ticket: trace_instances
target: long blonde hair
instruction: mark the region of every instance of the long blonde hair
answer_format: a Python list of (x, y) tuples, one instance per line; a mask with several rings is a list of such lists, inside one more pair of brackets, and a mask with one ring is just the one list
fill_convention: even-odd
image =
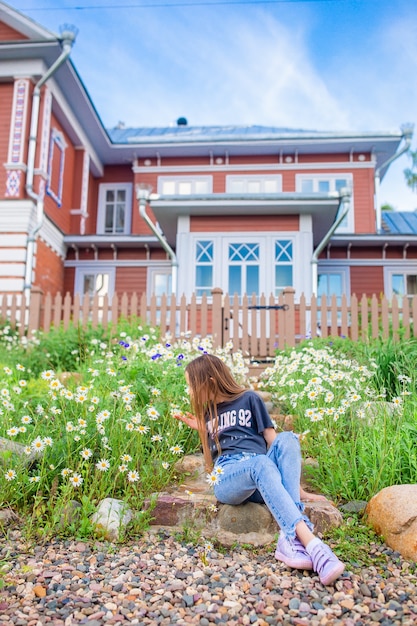
[(217, 404), (224, 401), (231, 400), (245, 392), (245, 388), (236, 382), (227, 366), (219, 357), (209, 354), (203, 354), (190, 362), (184, 369), (188, 376), (191, 403), (198, 425), (198, 430), (203, 450), (204, 458), (207, 471), (211, 471), (213, 464), (208, 442), (208, 436), (206, 424), (206, 415), (208, 414), (213, 434), (219, 453), (221, 452), (218, 436), (218, 423)]

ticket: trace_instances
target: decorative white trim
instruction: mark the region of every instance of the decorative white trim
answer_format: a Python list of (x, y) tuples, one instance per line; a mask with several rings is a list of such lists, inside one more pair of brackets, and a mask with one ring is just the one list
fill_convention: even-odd
[(21, 294), (23, 290), (24, 282), (23, 277), (22, 279), (18, 278), (5, 278), (0, 280), (0, 292), (7, 293), (12, 293), (17, 292)]
[(310, 163), (284, 164), (286, 163), (255, 164), (251, 165), (241, 164), (226, 165), (221, 168), (219, 166), (209, 165), (165, 166), (153, 166), (146, 167), (136, 166), (132, 167), (132, 171), (136, 174), (160, 173), (161, 174), (170, 173), (174, 176), (177, 173), (184, 174), (185, 171), (192, 173), (196, 172), (225, 173), (233, 171), (238, 171), (242, 173), (256, 171), (273, 171), (279, 173), (283, 171), (293, 171), (297, 172), (301, 170), (329, 170), (364, 169), (375, 168), (377, 161), (373, 159), (365, 162), (354, 161), (356, 162), (346, 161), (342, 162)]
[[(382, 259), (369, 259), (365, 258), (361, 259), (334, 259), (330, 258), (328, 259), (323, 259), (319, 260), (319, 268), (321, 262), (325, 262), (325, 263), (336, 267), (341, 266), (351, 266), (370, 267), (374, 267), (381, 266), (385, 268), (387, 267), (387, 260)], [(404, 259), (389, 259), (389, 266), (403, 268), (404, 266)], [(407, 258), (407, 265), (413, 265), (413, 260)], [(414, 262), (416, 264), (413, 266), (417, 268), (417, 259), (415, 259)], [(383, 245), (381, 241), (381, 247)]]
[(39, 233), (39, 238), (41, 238), (47, 246), (51, 248), (57, 255), (63, 259), (65, 259), (66, 253), (66, 247), (64, 243), (63, 237), (64, 237), (63, 233), (45, 216), (42, 226)]
[(0, 277), (11, 278), (9, 277), (18, 278), (23, 278), (25, 274), (25, 262), (19, 263), (12, 263), (0, 263)]
[(13, 99), (10, 130), (8, 153), (8, 163), (16, 165), (23, 162), (24, 158), (24, 154), (26, 131), (26, 126), (28, 99), (29, 83), (29, 79), (17, 79), (14, 84)]
[[(6, 238), (2, 238), (2, 245), (0, 248), (0, 262), (5, 262), (7, 263), (11, 261), (18, 262), (25, 262), (26, 256), (26, 251), (24, 247), (16, 247), (16, 245), (7, 245), (8, 242), (3, 240)], [(14, 242), (15, 237), (13, 237)]]
[(48, 170), (48, 156), (50, 132), (52, 104), (52, 94), (48, 87), (45, 87), (43, 102), (43, 112), (40, 139), (39, 164), (39, 171), (46, 173)]
[(86, 218), (88, 218), (88, 199), (89, 179), (90, 157), (89, 153), (84, 149), (83, 159), (82, 172), (81, 198), (80, 207), (81, 211), (80, 228), (80, 234), (83, 235), (85, 234), (85, 226)]
[[(107, 260), (98, 260), (94, 261), (94, 266), (100, 267), (102, 266), (106, 267), (110, 266), (115, 267), (154, 267), (164, 266), (171, 267), (171, 263), (168, 258), (166, 262), (160, 259), (155, 261), (145, 260), (117, 260), (110, 262)], [(82, 268), (84, 263), (91, 263), (91, 261), (66, 260), (64, 264), (65, 267), (78, 267)]]
[(17, 200), (11, 200), (9, 201), (0, 202), (0, 209), (1, 213), (0, 228), (0, 233), (13, 233), (13, 237), (17, 233), (28, 233), (30, 228), (34, 223), (36, 213), (34, 205), (31, 200), (15, 201)]

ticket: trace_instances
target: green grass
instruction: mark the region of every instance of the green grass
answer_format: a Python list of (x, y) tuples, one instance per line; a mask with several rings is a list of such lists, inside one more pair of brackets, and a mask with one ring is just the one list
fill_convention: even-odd
[[(24, 529), (28, 537), (70, 536), (84, 539), (99, 536), (89, 520), (97, 505), (105, 496), (121, 499), (136, 513), (127, 533), (138, 535), (149, 525), (153, 509), (144, 510), (144, 501), (181, 479), (175, 464), (182, 456), (199, 450), (198, 436), (174, 417), (176, 413), (190, 410), (184, 375), (184, 365), (203, 352), (213, 350), (209, 339), (176, 341), (160, 340), (158, 330), (141, 325), (140, 320), (123, 321), (114, 328), (56, 329), (23, 341), (7, 324), (0, 328), (0, 436), (26, 447), (27, 454), (17, 455), (5, 450), (0, 455), (0, 506), (11, 508), (25, 520)], [(318, 465), (311, 468), (310, 480), (315, 488), (337, 503), (353, 500), (368, 500), (385, 486), (417, 482), (416, 341), (356, 343), (343, 339), (304, 341), (298, 348), (278, 353), (262, 380), (261, 387), (271, 392), (275, 403), (281, 411), (295, 415), (295, 430), (300, 433), (303, 453), (316, 459)], [(338, 544), (345, 552), (346, 561), (366, 562), (366, 537), (371, 535), (359, 524), (350, 522), (339, 531)], [(215, 352), (227, 361), (238, 381), (246, 381), (247, 369), (243, 356), (227, 347)], [(73, 500), (78, 502), (79, 510), (63, 524), (65, 513)], [(186, 527), (182, 533), (197, 542), (200, 532)], [(349, 556), (349, 550), (359, 550), (363, 539), (364, 550)], [(361, 541), (351, 541), (351, 533)]]

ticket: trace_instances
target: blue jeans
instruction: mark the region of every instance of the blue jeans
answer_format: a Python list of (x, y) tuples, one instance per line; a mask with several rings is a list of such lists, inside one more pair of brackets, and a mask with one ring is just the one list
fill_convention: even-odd
[[(219, 456), (215, 463), (215, 467), (220, 467), (223, 472), (219, 476), (219, 481), (214, 487), (214, 494), (219, 501), (225, 504), (236, 505), (241, 504), (248, 500), (259, 501), (263, 500), (285, 535), (290, 538), (295, 537), (295, 527), (299, 521), (305, 521), (309, 528), (313, 528), (312, 522), (303, 514), (304, 506), (300, 500), (301, 452), (298, 436), (291, 432), (282, 432), (277, 436), (266, 454), (246, 453)], [(257, 492), (261, 495), (262, 500), (256, 497)]]

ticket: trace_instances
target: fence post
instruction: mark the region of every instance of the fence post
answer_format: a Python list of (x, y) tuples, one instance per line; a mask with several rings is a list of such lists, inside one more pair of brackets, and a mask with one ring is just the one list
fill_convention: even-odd
[(28, 313), (28, 336), (30, 337), (33, 331), (37, 331), (40, 329), (41, 319), (41, 310), (43, 291), (38, 287), (33, 287), (30, 294), (30, 301)]
[(292, 287), (286, 287), (283, 291), (284, 300), (284, 304), (288, 306), (288, 309), (284, 311), (285, 329), (285, 342), (287, 346), (291, 347), (295, 347), (295, 310), (294, 305), (295, 289)]
[(213, 346), (215, 348), (219, 347), (223, 347), (223, 313), (222, 302), (223, 290), (220, 288), (215, 288), (211, 291), (212, 297), (212, 324)]

